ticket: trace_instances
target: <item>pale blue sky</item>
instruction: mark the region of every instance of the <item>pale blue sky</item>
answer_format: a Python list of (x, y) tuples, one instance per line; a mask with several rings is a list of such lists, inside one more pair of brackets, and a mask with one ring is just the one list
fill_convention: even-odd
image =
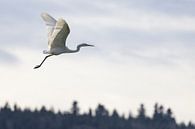
[[(5, 1), (1, 0), (0, 17), (1, 17), (0, 60), (1, 83), (0, 88), (0, 103), (1, 105), (6, 101), (24, 106), (39, 107), (42, 105), (53, 106), (57, 109), (68, 110), (72, 101), (76, 99), (80, 102), (80, 107), (85, 111), (90, 107), (95, 108), (99, 102), (105, 104), (110, 111), (116, 108), (122, 113), (128, 114), (130, 110), (135, 115), (140, 103), (145, 103), (149, 115), (151, 115), (155, 101), (166, 106), (166, 108), (171, 107), (178, 121), (185, 120), (183, 121), (195, 120), (195, 105), (194, 98), (195, 84), (194, 80), (195, 76), (195, 71), (194, 67), (195, 63), (195, 15), (195, 0), (141, 0), (109, 0), (105, 1), (101, 0), (96, 1), (86, 0), (28, 0)], [(83, 48), (80, 53), (63, 55), (49, 58), (40, 69), (34, 70), (33, 67), (43, 59), (42, 50), (47, 49), (47, 37), (45, 25), (39, 15), (43, 12), (47, 12), (56, 18), (62, 17), (70, 24), (71, 32), (67, 41), (68, 46), (73, 49), (80, 43), (85, 42), (96, 45), (96, 48)]]

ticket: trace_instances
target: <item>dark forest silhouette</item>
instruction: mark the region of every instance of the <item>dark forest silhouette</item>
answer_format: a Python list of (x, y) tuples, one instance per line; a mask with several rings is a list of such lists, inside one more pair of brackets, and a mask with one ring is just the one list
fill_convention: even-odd
[(106, 109), (104, 105), (100, 104), (97, 107), (94, 111), (91, 109), (86, 113), (80, 114), (78, 105), (77, 101), (74, 101), (71, 110), (68, 112), (61, 112), (63, 111), (54, 112), (54, 109), (47, 109), (44, 106), (40, 109), (35, 109), (33, 110), (28, 108), (22, 109), (15, 104), (12, 108), (7, 102), (3, 107), (0, 108), (0, 129), (195, 129), (195, 125), (190, 122), (187, 124), (181, 123), (177, 123), (170, 108), (169, 107), (166, 111), (162, 105), (155, 104), (154, 109), (153, 116), (151, 117), (146, 116), (146, 110), (143, 104), (141, 104), (138, 110), (138, 115), (134, 117), (130, 114), (127, 119), (123, 115), (119, 115), (116, 109), (111, 113)]

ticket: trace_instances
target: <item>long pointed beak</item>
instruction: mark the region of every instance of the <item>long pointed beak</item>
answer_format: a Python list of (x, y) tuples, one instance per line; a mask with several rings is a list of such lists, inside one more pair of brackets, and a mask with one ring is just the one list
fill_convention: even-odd
[(94, 45), (90, 45), (88, 46), (95, 47), (95, 45)]

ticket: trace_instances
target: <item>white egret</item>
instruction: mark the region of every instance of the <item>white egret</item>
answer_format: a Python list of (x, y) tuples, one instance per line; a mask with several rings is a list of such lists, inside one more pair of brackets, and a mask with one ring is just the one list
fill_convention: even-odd
[(91, 45), (84, 43), (83, 43), (77, 46), (76, 50), (70, 50), (66, 45), (66, 41), (68, 34), (69, 36), (70, 31), (69, 27), (65, 20), (61, 18), (60, 18), (57, 20), (56, 20), (48, 14), (46, 13), (42, 13), (41, 16), (42, 18), (45, 22), (48, 29), (48, 50), (44, 50), (43, 52), (44, 54), (48, 54), (40, 64), (34, 67), (34, 69), (41, 67), (41, 66), (46, 59), (51, 56), (56, 55), (62, 54), (65, 53), (74, 53), (79, 51), (81, 47), (84, 47), (89, 46), (93, 47), (95, 45)]

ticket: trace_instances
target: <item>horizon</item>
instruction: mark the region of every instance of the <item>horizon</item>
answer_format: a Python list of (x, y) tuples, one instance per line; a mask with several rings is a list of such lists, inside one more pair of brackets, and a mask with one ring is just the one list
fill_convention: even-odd
[(162, 106), (163, 108), (162, 112), (163, 114), (167, 114), (167, 111), (170, 110), (171, 112), (171, 117), (175, 120), (177, 124), (180, 124), (185, 123), (183, 124), (188, 125), (190, 122), (193, 126), (194, 122), (195, 121), (178, 121), (176, 115), (175, 113), (174, 115), (174, 110), (170, 107), (164, 107), (164, 105), (157, 103), (155, 103), (153, 107), (152, 114), (148, 114), (147, 110), (148, 111), (146, 106), (142, 103), (137, 107), (137, 112), (135, 113), (130, 110), (129, 111), (128, 113), (120, 112), (115, 108), (111, 110), (107, 108), (105, 104), (99, 103), (97, 104), (95, 108), (93, 108), (89, 107), (88, 110), (83, 111), (79, 105), (79, 102), (76, 100), (75, 100), (71, 103), (71, 107), (69, 104), (68, 109), (66, 106), (66, 109), (57, 109), (53, 106), (47, 107), (49, 106), (41, 105), (39, 106), (41, 107), (30, 107), (26, 106), (22, 107), (16, 103), (12, 104), (8, 103), (10, 102), (5, 102), (4, 105), (0, 105), (0, 109), (7, 108), (12, 109), (10, 110), (15, 111), (15, 107), (16, 108), (22, 111), (31, 110), (29, 111), (33, 112), (37, 110), (37, 111), (41, 111), (43, 109), (47, 111), (51, 111), (55, 114), (61, 113), (64, 114), (70, 114), (72, 113), (73, 105), (76, 101), (77, 109), (78, 116), (79, 115), (83, 115), (88, 114), (91, 109), (92, 116), (96, 116), (95, 110), (96, 111), (100, 105), (104, 107), (107, 112), (108, 110), (108, 116), (112, 116), (114, 111), (119, 115), (119, 117), (127, 119), (130, 117), (134, 118), (135, 119), (139, 117), (139, 116), (141, 105), (143, 105), (145, 113), (144, 111), (144, 114), (146, 118), (148, 118), (153, 119), (154, 117), (155, 109), (155, 105), (158, 105), (158, 108)]

